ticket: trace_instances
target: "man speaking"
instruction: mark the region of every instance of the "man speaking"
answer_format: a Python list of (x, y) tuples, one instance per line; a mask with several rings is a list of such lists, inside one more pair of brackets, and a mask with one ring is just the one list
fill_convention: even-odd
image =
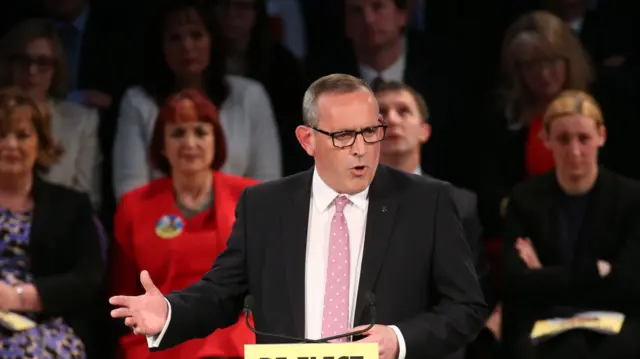
[[(380, 143), (384, 138), (386, 126), (380, 116), (375, 96), (364, 82), (350, 75), (334, 74), (319, 79), (306, 90), (303, 102), (303, 124), (296, 129), (296, 137), (306, 152), (315, 159), (314, 169), (282, 179), (263, 183), (245, 190), (236, 207), (236, 220), (225, 251), (217, 258), (211, 270), (198, 282), (181, 291), (163, 295), (153, 284), (146, 270), (141, 273), (141, 282), (146, 291), (143, 296), (113, 296), (109, 302), (118, 307), (111, 312), (113, 317), (122, 318), (135, 333), (147, 335), (151, 350), (161, 350), (191, 339), (206, 337), (215, 330), (234, 324), (242, 310), (245, 296), (252, 295), (255, 326), (259, 331), (294, 337), (316, 339), (364, 328), (371, 320), (367, 307), (369, 292), (376, 296), (376, 325), (359, 341), (378, 343), (381, 359), (441, 358), (460, 349), (473, 340), (483, 327), (487, 312), (468, 245), (451, 195), (452, 187), (444, 182), (404, 173), (379, 164)], [(269, 343), (278, 340), (257, 335), (257, 343)]]

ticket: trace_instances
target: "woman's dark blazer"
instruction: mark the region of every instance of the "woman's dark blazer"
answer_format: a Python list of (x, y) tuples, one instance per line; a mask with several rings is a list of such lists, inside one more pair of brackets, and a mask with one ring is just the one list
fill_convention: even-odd
[(96, 305), (100, 300), (99, 296), (104, 293), (104, 283), (105, 264), (101, 256), (101, 248), (98, 232), (93, 221), (93, 208), (87, 195), (65, 187), (47, 182), (35, 175), (33, 187), (34, 212), (31, 227), (29, 248), (31, 271), (34, 277), (34, 283), (39, 293), (43, 309), (40, 318), (45, 318), (62, 316), (65, 320), (83, 340), (90, 355), (101, 324), (96, 322)]
[[(598, 310), (612, 310), (625, 313), (628, 317), (637, 316), (640, 300), (640, 183), (600, 168), (598, 178), (590, 194), (578, 244), (581, 253), (570, 266), (562, 261), (558, 226), (559, 206), (563, 193), (556, 179), (555, 171), (528, 180), (516, 186), (511, 195), (505, 220), (505, 268), (506, 280), (503, 331), (505, 346), (514, 335), (521, 336), (531, 330), (534, 321), (541, 318), (541, 312), (556, 306), (567, 306)], [(517, 237), (530, 237), (544, 268), (537, 270), (528, 270), (514, 247)], [(597, 260), (610, 261), (612, 268), (610, 274), (603, 279), (598, 275)]]

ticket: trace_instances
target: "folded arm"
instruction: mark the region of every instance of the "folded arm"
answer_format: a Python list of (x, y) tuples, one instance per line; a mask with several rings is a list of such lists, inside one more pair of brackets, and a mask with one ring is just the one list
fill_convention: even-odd
[(572, 265), (558, 265), (550, 266), (542, 263), (543, 267), (539, 269), (529, 269), (516, 250), (515, 245), (517, 239), (528, 237), (530, 232), (527, 228), (523, 219), (525, 216), (516, 194), (509, 203), (504, 224), (505, 270), (507, 278), (506, 295), (538, 303), (548, 303), (557, 305), (566, 304), (576, 304), (575, 301), (580, 298), (586, 289), (597, 284), (600, 279), (596, 262), (583, 262)]

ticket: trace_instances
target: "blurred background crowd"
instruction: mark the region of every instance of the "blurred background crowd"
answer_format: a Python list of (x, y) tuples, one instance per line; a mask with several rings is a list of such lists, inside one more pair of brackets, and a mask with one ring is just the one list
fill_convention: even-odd
[[(0, 4), (0, 191), (0, 310), (25, 313), (39, 324), (35, 329), (19, 332), (1, 329), (0, 358), (146, 358), (146, 341), (109, 319), (108, 295), (141, 293), (138, 272), (145, 268), (163, 292), (179, 289), (199, 279), (224, 247), (233, 223), (236, 203), (244, 187), (307, 170), (314, 164), (297, 142), (293, 131), (301, 122), (302, 97), (308, 84), (330, 73), (348, 73), (369, 82), (380, 102), (380, 111), (388, 125), (380, 162), (456, 185), (456, 200), (487, 302), (493, 310), (485, 331), (459, 358), (542, 358), (524, 343), (535, 319), (572, 314), (578, 308), (621, 311), (628, 317), (621, 333), (611, 338), (580, 336), (556, 344), (544, 358), (640, 358), (637, 340), (640, 328), (635, 322), (640, 306), (640, 167), (635, 159), (639, 118), (640, 48), (631, 38), (640, 35), (638, 4), (623, 0), (21, 0)], [(249, 333), (239, 326), (226, 329), (224, 336), (187, 343), (171, 353), (156, 353), (149, 357), (186, 358), (233, 357)], [(574, 194), (550, 175), (556, 171), (578, 179), (596, 173), (589, 185)], [(562, 115), (580, 115), (583, 122), (563, 122), (550, 129), (551, 120)]]

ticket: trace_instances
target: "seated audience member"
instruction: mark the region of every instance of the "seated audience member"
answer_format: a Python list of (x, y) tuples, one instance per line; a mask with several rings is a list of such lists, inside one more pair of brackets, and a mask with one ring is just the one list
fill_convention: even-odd
[(310, 81), (315, 81), (319, 77), (333, 73), (345, 73), (361, 78), (372, 86), (378, 81), (397, 81), (407, 83), (425, 98), (430, 104), (430, 124), (435, 129), (431, 140), (422, 147), (423, 154), (438, 152), (438, 156), (423, 156), (421, 165), (424, 170), (437, 177), (449, 181), (451, 176), (458, 177), (456, 173), (449, 172), (455, 167), (448, 165), (450, 157), (459, 147), (453, 144), (458, 137), (455, 132), (458, 116), (457, 111), (462, 106), (455, 106), (453, 99), (457, 99), (462, 87), (459, 86), (460, 58), (455, 50), (447, 46), (444, 42), (407, 28), (410, 18), (408, 0), (346, 0), (337, 2), (342, 5), (345, 16), (345, 34), (348, 39), (343, 46), (335, 43), (331, 50), (317, 56), (308, 58), (306, 69)]
[[(503, 313), (503, 341), (509, 357), (518, 359), (539, 358), (551, 359), (558, 358), (636, 358), (639, 353), (638, 303), (640, 303), (640, 213), (640, 183), (615, 174), (598, 165), (598, 152), (605, 142), (606, 133), (599, 105), (590, 95), (580, 91), (566, 91), (550, 104), (543, 118), (545, 143), (553, 154), (556, 170), (525, 181), (514, 188), (505, 218), (506, 283)], [(584, 330), (570, 330), (534, 345), (529, 337), (535, 320), (560, 317), (568, 318), (585, 311), (613, 311), (623, 313), (626, 317), (620, 334), (606, 335)]]
[[(228, 74), (248, 77), (260, 82), (265, 87), (272, 103), (281, 141), (284, 174), (289, 175), (302, 171), (312, 166), (310, 159), (301, 147), (293, 134), (300, 121), (300, 105), (305, 89), (305, 79), (300, 61), (283, 45), (271, 39), (269, 28), (269, 18), (267, 12), (267, 0), (216, 0), (214, 8), (226, 41), (226, 70)], [(286, 3), (294, 3), (289, 0), (282, 0)]]
[(483, 143), (478, 143), (478, 148), (487, 150), (482, 161), (477, 161), (476, 173), (480, 174), (482, 184), (479, 190), (480, 210), (485, 228), (490, 236), (501, 235), (502, 217), (508, 194), (515, 185), (530, 176), (535, 176), (553, 169), (554, 161), (550, 150), (544, 145), (542, 116), (549, 103), (564, 89), (587, 90), (592, 78), (592, 72), (587, 55), (567, 24), (549, 12), (538, 11), (523, 15), (510, 25), (503, 40), (501, 67), (503, 79), (499, 89), (499, 115), (480, 124), (481, 128), (471, 134)]
[(117, 197), (158, 177), (159, 173), (153, 171), (146, 155), (158, 112), (158, 108), (170, 94), (181, 89), (200, 88), (220, 111), (220, 118), (225, 135), (228, 140), (227, 160), (221, 171), (241, 176), (263, 180), (279, 178), (282, 172), (279, 136), (272, 109), (266, 92), (260, 84), (252, 80), (235, 76), (225, 76), (226, 57), (222, 49), (223, 40), (209, 6), (201, 4), (198, 0), (174, 0), (161, 9), (150, 45), (147, 79), (141, 86), (127, 89), (121, 104), (114, 150), (114, 184)]
[[(151, 140), (150, 155), (153, 165), (166, 176), (125, 194), (119, 204), (115, 221), (115, 242), (112, 254), (111, 273), (111, 292), (132, 295), (143, 294), (139, 279), (149, 281), (150, 273), (158, 289), (165, 294), (182, 289), (198, 280), (209, 270), (217, 255), (224, 250), (235, 219), (235, 207), (243, 189), (258, 181), (218, 172), (226, 160), (226, 141), (220, 124), (218, 110), (198, 90), (187, 90), (169, 97), (161, 111)], [(150, 353), (145, 337), (128, 332), (120, 338), (119, 358), (141, 359), (146, 358), (189, 359), (199, 357), (243, 357), (244, 344), (253, 343), (256, 337), (246, 328), (243, 315), (241, 322), (229, 328), (217, 331), (206, 339), (193, 340), (166, 351)]]
[(57, 163), (51, 166), (44, 178), (52, 182), (67, 186), (88, 193), (95, 207), (99, 207), (101, 195), (101, 171), (102, 159), (98, 139), (98, 115), (97, 111), (66, 100), (69, 80), (65, 58), (55, 25), (46, 20), (38, 20), (34, 19), (18, 24), (0, 41), (0, 87), (18, 86), (44, 109), (48, 107), (51, 117), (53, 134), (64, 150)]
[(2, 244), (0, 254), (0, 311), (18, 313), (34, 321), (34, 326), (25, 330), (12, 330), (5, 322), (0, 329), (0, 358), (87, 358), (97, 351), (91, 344), (95, 339), (91, 308), (101, 289), (104, 269), (97, 232), (92, 219), (93, 211), (88, 196), (62, 186), (46, 182), (36, 174), (57, 161), (60, 152), (51, 134), (50, 121), (30, 98), (17, 89), (5, 89), (0, 92), (0, 238)]
[[(421, 146), (428, 141), (431, 134), (431, 128), (427, 121), (429, 116), (427, 104), (421, 95), (408, 85), (397, 82), (382, 82), (373, 88), (379, 105), (380, 113), (388, 126), (385, 137), (382, 143), (380, 163), (419, 175), (430, 176), (421, 170)], [(466, 234), (466, 238), (475, 260), (476, 270), (486, 298), (489, 292), (489, 288), (486, 276), (488, 269), (484, 256), (482, 236), (482, 229), (477, 212), (477, 202), (476, 195), (470, 191), (454, 187), (452, 193)], [(464, 351), (462, 351), (450, 358), (464, 358)], [(492, 304), (488, 299), (488, 304)]]

